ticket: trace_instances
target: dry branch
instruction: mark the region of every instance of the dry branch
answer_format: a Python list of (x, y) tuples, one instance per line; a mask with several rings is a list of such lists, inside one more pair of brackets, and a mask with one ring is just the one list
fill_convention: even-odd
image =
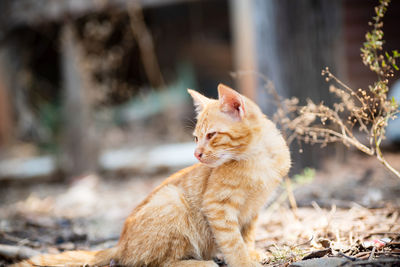
[[(400, 178), (400, 172), (393, 167), (384, 157), (380, 147), (382, 142), (385, 138), (385, 129), (390, 119), (395, 119), (400, 112), (398, 103), (393, 99), (389, 100), (387, 95), (389, 81), (394, 75), (394, 70), (399, 70), (396, 64), (396, 59), (400, 57), (400, 53), (396, 51), (390, 53), (383, 51), (383, 18), (390, 0), (380, 0), (375, 10), (376, 15), (369, 24), (373, 29), (366, 34), (366, 41), (361, 49), (362, 62), (371, 69), (378, 77), (377, 81), (366, 90), (361, 89), (355, 90), (349, 87), (326, 68), (321, 71), (327, 82), (333, 81), (335, 85), (331, 85), (329, 89), (339, 100), (329, 107), (322, 103), (317, 104), (310, 100), (304, 105), (298, 105), (299, 101), (295, 98), (281, 100), (272, 84), (264, 77), (266, 87), (278, 101), (278, 109), (273, 118), (287, 134), (287, 139), (289, 143), (295, 139), (312, 144), (318, 143), (323, 146), (333, 142), (340, 142), (347, 146), (352, 146), (368, 155), (373, 156), (387, 168), (391, 173)], [(367, 140), (363, 140), (355, 133), (358, 126), (358, 131), (367, 136)]]

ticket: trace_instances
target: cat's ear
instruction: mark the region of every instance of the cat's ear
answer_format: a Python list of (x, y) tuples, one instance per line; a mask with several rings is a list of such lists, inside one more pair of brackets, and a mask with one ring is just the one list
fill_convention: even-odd
[(196, 108), (196, 112), (198, 112), (202, 111), (207, 104), (210, 100), (210, 99), (195, 91), (191, 89), (186, 90), (188, 91), (192, 98), (193, 98), (194, 104)]
[(245, 109), (243, 97), (238, 93), (234, 90), (227, 86), (221, 83), (218, 86), (218, 90), (220, 106), (220, 110), (225, 113), (229, 114), (232, 117), (237, 120), (241, 120), (244, 117), (245, 113)]

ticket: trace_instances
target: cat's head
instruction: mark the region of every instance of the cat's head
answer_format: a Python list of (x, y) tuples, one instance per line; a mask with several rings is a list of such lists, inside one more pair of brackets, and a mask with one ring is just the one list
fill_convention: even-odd
[(245, 160), (249, 158), (253, 147), (254, 141), (260, 131), (259, 122), (264, 116), (256, 104), (244, 96), (225, 85), (219, 83), (218, 88), (219, 99), (217, 100), (208, 98), (195, 91), (188, 89), (189, 94), (192, 96), (197, 112), (197, 123), (193, 134), (197, 145), (195, 152), (196, 158), (202, 163), (212, 167), (218, 166), (232, 160)]

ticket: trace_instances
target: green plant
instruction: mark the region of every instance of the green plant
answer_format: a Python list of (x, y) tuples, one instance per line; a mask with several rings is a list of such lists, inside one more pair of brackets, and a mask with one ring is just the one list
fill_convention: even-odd
[(295, 262), (301, 260), (301, 258), (305, 256), (306, 252), (300, 248), (295, 246), (291, 247), (286, 246), (282, 247), (279, 247), (275, 245), (274, 246), (271, 250), (272, 257), (270, 258), (270, 262), (272, 263), (285, 262)]
[(293, 178), (294, 183), (297, 185), (303, 185), (311, 182), (314, 180), (316, 172), (315, 169), (307, 167), (303, 169), (302, 173), (294, 175)]

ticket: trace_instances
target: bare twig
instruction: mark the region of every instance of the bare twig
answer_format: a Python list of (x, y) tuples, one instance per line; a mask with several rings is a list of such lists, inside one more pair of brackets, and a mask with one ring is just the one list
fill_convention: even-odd
[(357, 261), (358, 258), (350, 256), (347, 255), (342, 252), (338, 252), (338, 256), (339, 255), (349, 260), (353, 261)]
[(400, 232), (371, 232), (373, 233), (368, 233), (370, 234), (366, 237), (369, 237), (373, 235), (393, 235), (400, 236)]
[(373, 259), (376, 249), (375, 245), (372, 249), (372, 250), (368, 258), (369, 262), (370, 261)]
[(290, 180), (286, 175), (284, 179), (285, 180), (286, 188), (288, 196), (288, 199), (292, 209), (295, 214), (297, 213), (297, 205), (296, 200), (293, 193), (292, 185)]

